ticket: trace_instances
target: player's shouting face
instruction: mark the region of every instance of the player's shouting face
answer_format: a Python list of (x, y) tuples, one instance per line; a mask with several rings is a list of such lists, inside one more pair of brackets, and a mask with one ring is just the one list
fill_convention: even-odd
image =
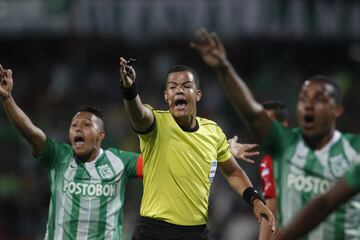
[(167, 85), (164, 94), (165, 99), (169, 106), (169, 110), (174, 117), (183, 117), (196, 115), (196, 103), (200, 100), (202, 93), (197, 87), (194, 79), (194, 75), (189, 71), (181, 71), (179, 72), (173, 72), (168, 75), (167, 81)]
[(102, 120), (97, 117), (93, 114), (89, 112), (78, 112), (72, 120), (69, 131), (69, 138), (74, 152), (77, 157), (85, 161), (89, 159), (94, 159), (101, 145), (101, 141), (104, 139), (105, 135)]
[(332, 132), (335, 128), (336, 118), (340, 116), (342, 112), (342, 108), (341, 104), (338, 104), (334, 95), (335, 91), (332, 85), (326, 83), (321, 81), (313, 80), (305, 81), (301, 89), (299, 96), (297, 108), (298, 120), (301, 128), (305, 137), (312, 138), (321, 138)]

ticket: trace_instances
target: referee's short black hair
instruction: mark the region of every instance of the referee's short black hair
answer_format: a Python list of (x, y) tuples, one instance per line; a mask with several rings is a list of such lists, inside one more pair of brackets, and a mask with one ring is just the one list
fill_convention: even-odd
[(262, 104), (265, 110), (270, 110), (274, 111), (274, 115), (276, 120), (280, 122), (285, 121), (289, 121), (289, 113), (286, 107), (282, 102), (273, 100), (275, 101), (267, 101), (263, 103)]
[(198, 75), (195, 70), (188, 66), (184, 65), (175, 65), (169, 70), (168, 75), (175, 72), (182, 72), (184, 71), (191, 72), (194, 78), (194, 82), (197, 89), (200, 89), (200, 84)]
[(342, 94), (340, 86), (333, 80), (329, 77), (322, 75), (316, 75), (312, 76), (303, 82), (305, 83), (308, 81), (318, 81), (328, 85), (332, 86), (333, 91), (330, 94), (330, 95), (335, 101), (337, 105), (342, 105)]

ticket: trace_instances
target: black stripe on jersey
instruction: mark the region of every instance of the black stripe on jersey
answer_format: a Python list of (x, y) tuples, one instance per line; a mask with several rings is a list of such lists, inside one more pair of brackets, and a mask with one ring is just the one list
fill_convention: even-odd
[(178, 125), (183, 131), (190, 132), (195, 132), (199, 129), (199, 125), (197, 120), (196, 119), (196, 124), (194, 128), (190, 128), (184, 127), (178, 124)]
[(155, 129), (156, 123), (156, 119), (154, 116), (154, 119), (152, 123), (149, 127), (149, 128), (144, 131), (140, 131), (142, 132), (136, 130), (131, 124), (131, 126), (135, 133), (140, 134), (138, 135), (143, 135), (147, 134), (151, 132)]
[(215, 123), (204, 123), (200, 125), (203, 125), (201, 126), (211, 125), (219, 127), (220, 126)]

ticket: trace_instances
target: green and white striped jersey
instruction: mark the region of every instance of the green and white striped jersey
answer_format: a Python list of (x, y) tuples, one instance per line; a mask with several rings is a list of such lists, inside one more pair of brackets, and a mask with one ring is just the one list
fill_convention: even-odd
[[(300, 129), (296, 128), (290, 129), (282, 127), (278, 122), (275, 122), (268, 137), (263, 146), (266, 152), (273, 156), (274, 162), (273, 161), (276, 183), (276, 194), (278, 215), (278, 220), (280, 227), (284, 227), (297, 213), (301, 209), (312, 199), (318, 195), (328, 191), (332, 185), (359, 161), (360, 141), (360, 136), (352, 134), (343, 134), (336, 130), (331, 140), (320, 150), (312, 150), (305, 144), (302, 138)], [(316, 240), (360, 239), (360, 196), (358, 195), (347, 203), (342, 205), (318, 227), (302, 239)]]
[(346, 173), (345, 178), (345, 182), (352, 188), (360, 192), (360, 164), (357, 164)]
[(93, 161), (88, 163), (81, 163), (74, 158), (72, 149), (70, 145), (59, 143), (51, 139), (47, 138), (44, 149), (38, 158), (49, 170), (49, 180), (51, 188), (51, 195), (47, 228), (45, 239), (67, 240), (76, 239), (90, 239), (97, 240), (104, 239), (106, 240), (121, 239), (122, 235), (123, 211), (125, 184), (128, 178), (137, 176), (137, 165), (139, 154), (119, 150), (114, 148), (110, 148), (105, 151), (101, 149), (99, 156)]

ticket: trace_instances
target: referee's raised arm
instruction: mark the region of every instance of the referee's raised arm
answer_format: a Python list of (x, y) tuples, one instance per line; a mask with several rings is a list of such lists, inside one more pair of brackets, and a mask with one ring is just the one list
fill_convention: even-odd
[(128, 61), (121, 57), (120, 60), (120, 82), (123, 95), (125, 109), (130, 119), (131, 123), (133, 127), (138, 133), (142, 133), (147, 131), (153, 125), (154, 121), (154, 116), (152, 112), (148, 107), (144, 106), (138, 94), (135, 81), (136, 75), (134, 68), (130, 66)]

